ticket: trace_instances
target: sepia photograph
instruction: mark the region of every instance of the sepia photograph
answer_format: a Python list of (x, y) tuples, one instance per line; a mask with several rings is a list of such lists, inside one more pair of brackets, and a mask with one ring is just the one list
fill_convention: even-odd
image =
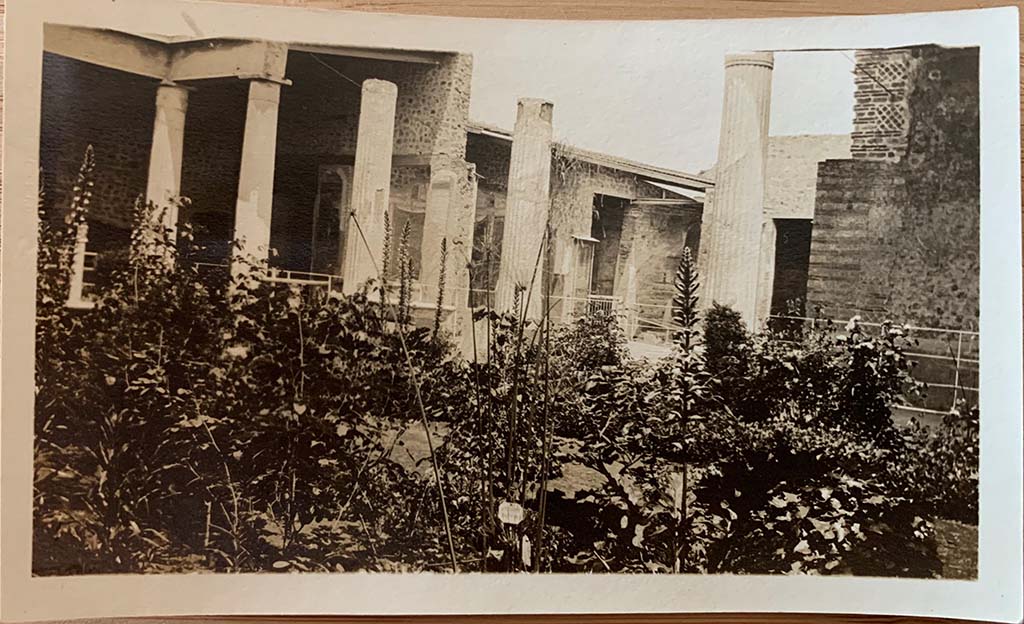
[[(441, 23), (417, 18), (351, 41), (236, 26), (210, 29), (183, 9), (175, 22), (42, 23), (32, 91), (39, 118), (26, 145), (38, 174), (34, 209), (20, 209), (34, 229), (31, 312), (31, 439), (31, 574), (33, 578), (120, 575), (377, 573), (858, 577), (978, 582), (982, 433), (992, 408), (1019, 432), (1020, 408), (982, 393), (982, 120), (981, 43), (922, 29), (908, 42), (837, 36), (835, 46), (705, 37), (620, 41), (614, 24), (517, 42), (500, 20), (454, 20), (460, 36), (400, 34)], [(1010, 202), (1005, 228), (1019, 233), (1019, 207)], [(11, 245), (4, 202), (4, 265)]]

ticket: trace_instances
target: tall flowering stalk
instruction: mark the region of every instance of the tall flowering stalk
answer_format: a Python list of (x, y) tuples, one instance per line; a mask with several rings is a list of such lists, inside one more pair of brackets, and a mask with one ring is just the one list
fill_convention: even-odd
[(690, 444), (687, 431), (689, 422), (698, 416), (695, 403), (707, 395), (709, 378), (703, 354), (698, 350), (700, 340), (698, 298), (699, 281), (695, 263), (689, 248), (685, 248), (676, 273), (674, 284), (676, 291), (673, 297), (673, 320), (677, 328), (673, 336), (675, 350), (672, 371), (674, 396), (677, 406), (676, 415), (682, 459), (681, 491), (678, 496), (678, 517), (673, 530), (673, 571), (677, 573), (685, 570), (689, 556), (689, 512), (688, 505)]
[[(74, 307), (79, 307), (85, 304), (83, 300), (85, 259), (88, 236), (88, 213), (91, 202), (95, 164), (94, 150), (91, 144), (87, 146), (73, 191), (71, 206), (66, 218), (67, 240), (74, 243), (70, 246), (62, 246), (60, 265), (69, 271), (69, 286), (67, 300), (68, 304)], [(62, 254), (69, 254), (70, 259)]]
[(410, 321), (410, 306), (412, 271), (412, 261), (409, 254), (409, 244), (411, 233), (411, 223), (406, 220), (402, 230), (398, 253), (398, 258), (400, 283), (399, 287), (398, 318), (399, 323), (406, 324)]
[(440, 246), (440, 267), (438, 281), (438, 291), (435, 314), (433, 333), (435, 340), (439, 336), (442, 314), (442, 308), (444, 301), (444, 294), (446, 278), (446, 271), (448, 252), (447, 238), (442, 238)]

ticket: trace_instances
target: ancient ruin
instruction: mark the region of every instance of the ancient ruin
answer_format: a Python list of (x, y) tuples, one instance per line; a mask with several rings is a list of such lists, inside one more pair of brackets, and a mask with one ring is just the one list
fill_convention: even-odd
[(188, 219), (212, 264), (231, 264), (230, 240), (241, 241), (238, 253), (266, 260), (278, 278), (355, 292), (369, 279), (396, 280), (401, 267), (392, 262), (381, 276), (385, 217), (392, 228), (390, 257), (396, 257), (404, 229), (414, 282), (413, 306), (429, 319), (440, 301), (449, 332), (465, 333), (470, 309), (488, 304), (503, 311), (518, 305), (526, 316), (563, 322), (598, 308), (619, 314), (630, 340), (658, 343), (670, 328), (673, 271), (685, 246), (699, 254), (705, 301), (728, 304), (740, 312), (749, 329), (762, 328), (772, 315), (882, 318), (892, 314), (931, 327), (976, 331), (978, 315), (978, 187), (977, 50), (929, 46), (857, 52), (855, 62), (856, 87), (853, 136), (771, 137), (769, 126), (773, 57), (769, 51), (726, 56), (719, 162), (710, 172), (686, 173), (575, 148), (552, 140), (558, 121), (558, 103), (522, 98), (513, 132), (469, 120), (471, 57), (461, 53), (215, 39), (177, 39), (50, 25), (45, 34), (41, 159), (47, 201), (61, 207), (86, 143), (96, 147), (100, 191), (90, 218), (88, 253), (94, 256), (124, 243), (135, 196), (170, 205), (181, 195), (192, 201), (164, 216), (169, 227)]

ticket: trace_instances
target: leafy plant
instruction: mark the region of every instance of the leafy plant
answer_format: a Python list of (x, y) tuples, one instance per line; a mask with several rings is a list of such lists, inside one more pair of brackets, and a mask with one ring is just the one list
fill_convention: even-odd
[(961, 400), (942, 420), (937, 427), (931, 429), (914, 420), (905, 436), (914, 455), (905, 465), (909, 478), (912, 482), (911, 491), (937, 516), (974, 524), (978, 522), (980, 421), (978, 407)]
[[(432, 327), (416, 327), (412, 314), (411, 230), (406, 223), (392, 259), (389, 222), (380, 278), (352, 295), (266, 281), (267, 263), (235, 253), (232, 272), (206, 267), (187, 223), (165, 226), (166, 206), (137, 202), (130, 246), (103, 259), (91, 310), (67, 307), (75, 260), (88, 226), (94, 160), (89, 149), (66, 215), (40, 215), (37, 316), (34, 568), (38, 573), (125, 572), (202, 569), (279, 571), (418, 570), (797, 573), (935, 575), (938, 569), (930, 520), (939, 516), (977, 521), (978, 409), (962, 404), (935, 429), (894, 427), (889, 406), (910, 387), (909, 330), (887, 323), (871, 331), (855, 317), (846, 327), (749, 334), (734, 311), (714, 305), (701, 320), (694, 260), (686, 251), (677, 270), (672, 355), (657, 362), (632, 359), (616, 317), (592, 313), (564, 327), (523, 319), (521, 290), (511, 311), (477, 310), (473, 320), (474, 358), (463, 358), (440, 330), (444, 269)], [(535, 272), (550, 289), (551, 251)], [(399, 275), (396, 298), (386, 276)]]

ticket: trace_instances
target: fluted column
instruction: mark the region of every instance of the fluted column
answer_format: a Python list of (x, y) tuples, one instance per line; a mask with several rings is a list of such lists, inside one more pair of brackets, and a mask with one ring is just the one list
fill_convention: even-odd
[(263, 261), (268, 258), (270, 242), (276, 144), (281, 82), (261, 79), (252, 79), (249, 84), (249, 92), (243, 140), (233, 238), (241, 244), (234, 254), (231, 273), (236, 274), (245, 268), (238, 260), (250, 260)]
[(763, 209), (773, 54), (769, 52), (726, 56), (724, 102), (713, 201), (706, 205), (702, 220), (702, 261), (700, 269), (703, 285), (702, 300), (706, 307), (713, 302), (729, 305), (741, 314), (748, 328), (754, 329), (758, 321), (758, 288), (762, 273), (760, 269), (762, 231), (764, 222)]
[(181, 85), (166, 81), (157, 87), (154, 123), (148, 171), (146, 199), (158, 208), (152, 215), (162, 217), (161, 222), (150, 225), (173, 231), (177, 227), (178, 213), (177, 200), (181, 193), (181, 177), (184, 142), (185, 121), (188, 104), (188, 89)]
[(540, 319), (543, 315), (544, 254), (539, 252), (544, 240), (550, 204), (550, 189), (553, 104), (542, 99), (519, 99), (513, 136), (500, 264), (495, 296), (495, 305), (499, 311), (512, 311), (516, 292), (520, 290), (525, 319)]
[[(468, 264), (471, 259), (475, 218), (477, 188), (475, 166), (462, 160), (438, 159), (432, 165), (430, 185), (427, 192), (422, 244), (422, 257), (419, 281), (424, 300), (431, 303), (437, 300), (439, 292), (438, 287), (443, 269), (445, 281), (444, 304), (465, 307), (468, 303)], [(442, 258), (442, 240), (445, 244), (446, 256)]]
[(771, 313), (775, 266), (777, 231), (774, 219), (766, 216), (763, 221), (760, 243), (759, 278), (756, 305), (755, 328), (760, 329)]
[[(431, 173), (430, 182), (427, 192), (421, 252), (420, 286), (425, 301), (436, 302), (439, 294), (439, 280), (444, 271), (446, 283), (452, 276), (446, 273), (451, 265), (452, 247), (454, 242), (449, 233), (449, 223), (457, 209), (456, 205), (459, 200), (458, 175), (450, 169), (443, 168)], [(442, 242), (444, 242), (446, 257), (442, 259)], [(444, 299), (447, 303), (451, 303), (446, 293)]]
[(375, 79), (368, 79), (363, 82), (361, 99), (351, 197), (351, 213), (348, 219), (344, 260), (342, 264), (343, 290), (346, 294), (357, 292), (370, 279), (377, 279), (383, 254), (384, 232), (384, 213), (388, 211), (393, 151), (397, 87), (394, 83)]

